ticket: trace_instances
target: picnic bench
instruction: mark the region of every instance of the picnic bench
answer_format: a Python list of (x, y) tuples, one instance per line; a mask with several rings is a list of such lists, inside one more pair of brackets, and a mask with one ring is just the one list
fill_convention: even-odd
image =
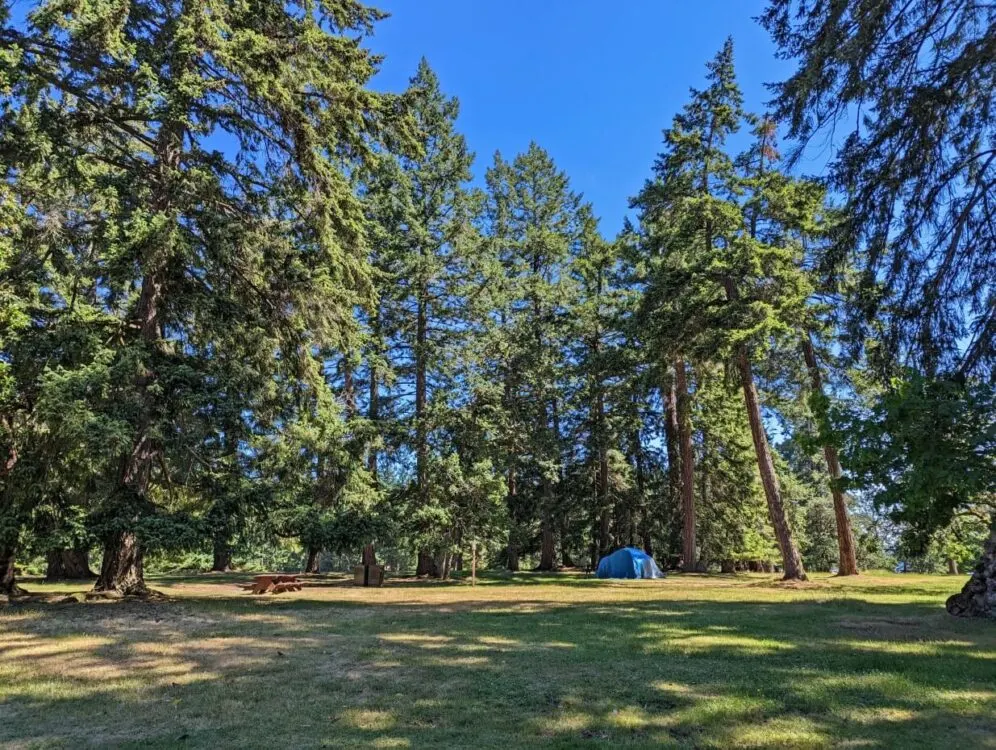
[(280, 574), (264, 574), (254, 576), (254, 582), (248, 588), (252, 594), (260, 594), (269, 593), (276, 594), (288, 591), (300, 591), (303, 587), (301, 583), (295, 575)]

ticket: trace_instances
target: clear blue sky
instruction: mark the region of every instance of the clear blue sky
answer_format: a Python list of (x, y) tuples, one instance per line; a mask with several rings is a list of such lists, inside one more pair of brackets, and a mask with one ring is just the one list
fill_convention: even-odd
[(687, 100), (689, 86), (702, 87), (706, 65), (729, 35), (734, 36), (737, 70), (747, 108), (759, 112), (770, 97), (763, 84), (782, 78), (792, 70), (789, 62), (776, 60), (774, 47), (765, 31), (752, 19), (764, 9), (764, 0), (415, 0), (369, 0), (392, 16), (379, 24), (368, 46), (387, 57), (374, 85), (394, 92), (403, 89), (423, 55), (439, 75), (444, 90), (461, 101), (460, 127), (477, 157), (474, 170), (479, 178), (498, 148), (508, 158), (536, 140), (570, 176), (573, 186), (593, 203), (606, 236), (615, 235), (627, 210), (627, 199), (641, 187), (661, 146), (661, 131)]

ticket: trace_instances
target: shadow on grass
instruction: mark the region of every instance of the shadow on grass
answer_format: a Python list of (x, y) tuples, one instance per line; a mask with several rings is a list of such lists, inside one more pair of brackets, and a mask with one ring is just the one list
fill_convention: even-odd
[(996, 631), (991, 624), (951, 619), (934, 604), (885, 604), (853, 599), (772, 603), (684, 600), (571, 603), (533, 597), (520, 601), (492, 597), (480, 586), (478, 599), (447, 605), (280, 600), (192, 598), (164, 604), (126, 603), (56, 607), (25, 606), (0, 612), (0, 744), (75, 746), (88, 743), (143, 746), (254, 747), (327, 745), (332, 747), (641, 746), (708, 747), (754, 746), (991, 747), (996, 728)]

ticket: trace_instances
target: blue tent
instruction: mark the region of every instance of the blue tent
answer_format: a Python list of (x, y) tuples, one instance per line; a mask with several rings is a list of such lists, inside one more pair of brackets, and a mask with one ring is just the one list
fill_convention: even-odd
[(616, 578), (633, 579), (664, 578), (663, 574), (652, 557), (638, 548), (627, 547), (616, 551), (602, 558), (597, 567), (596, 574), (597, 578)]

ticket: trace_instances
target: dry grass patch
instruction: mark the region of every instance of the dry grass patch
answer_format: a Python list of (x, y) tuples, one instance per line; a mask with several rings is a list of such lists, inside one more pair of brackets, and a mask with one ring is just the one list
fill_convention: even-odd
[[(169, 602), (105, 602), (70, 605), (31, 603), (0, 607), (0, 746), (5, 747), (275, 747), (731, 747), (996, 747), (996, 626), (944, 615), (941, 602), (962, 583), (957, 578), (884, 575), (845, 579), (820, 578), (800, 586), (786, 586), (767, 576), (673, 576), (661, 582), (604, 582), (578, 576), (521, 575), (485, 579), (477, 586), (396, 580), (379, 589), (354, 588), (338, 577), (310, 579), (303, 591), (265, 597), (250, 597), (237, 586), (247, 578), (233, 575), (156, 579), (153, 584), (171, 598)], [(43, 592), (65, 594), (82, 587), (32, 585)]]

